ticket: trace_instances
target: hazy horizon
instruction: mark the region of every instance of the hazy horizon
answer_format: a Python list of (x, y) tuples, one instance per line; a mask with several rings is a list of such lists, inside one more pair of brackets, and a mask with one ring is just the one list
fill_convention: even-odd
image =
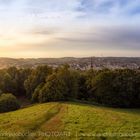
[(66, 56), (62, 57), (0, 57), (0, 59), (57, 59), (70, 58), (74, 58), (78, 59), (83, 58), (140, 58), (140, 57), (130, 56), (86, 56), (82, 57), (81, 55), (81, 57), (69, 56)]
[(89, 57), (93, 56), (102, 57), (140, 57), (140, 0), (132, 0), (134, 1), (126, 0), (71, 0), (67, 1), (63, 0), (53, 0), (49, 1), (45, 0), (0, 0), (0, 20), (1, 18), (0, 27), (0, 57), (17, 58), (49, 58), (72, 57)]

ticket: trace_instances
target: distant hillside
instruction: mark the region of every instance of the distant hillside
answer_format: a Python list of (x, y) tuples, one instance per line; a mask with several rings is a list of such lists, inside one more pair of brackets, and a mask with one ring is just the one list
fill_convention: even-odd
[(139, 68), (140, 66), (140, 57), (132, 57), (134, 58), (128, 57), (91, 57), (78, 58), (70, 57), (65, 57), (63, 58), (38, 58), (36, 59), (32, 58), (26, 59), (22, 59), (4, 58), (0, 58), (0, 69), (9, 67), (14, 66), (19, 67), (17, 68), (22, 68), (35, 67), (39, 65), (46, 65), (46, 64), (54, 67), (58, 67), (58, 66), (63, 64), (68, 63), (71, 67), (81, 69), (88, 69), (92, 66), (94, 68), (101, 68), (105, 67), (110, 68), (133, 68)]

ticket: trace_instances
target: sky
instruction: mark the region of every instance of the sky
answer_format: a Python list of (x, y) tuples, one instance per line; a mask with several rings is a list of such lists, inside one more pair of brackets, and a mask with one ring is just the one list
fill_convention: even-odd
[(99, 56), (111, 56), (140, 57), (140, 0), (0, 0), (0, 57), (27, 58), (55, 57), (76, 57)]

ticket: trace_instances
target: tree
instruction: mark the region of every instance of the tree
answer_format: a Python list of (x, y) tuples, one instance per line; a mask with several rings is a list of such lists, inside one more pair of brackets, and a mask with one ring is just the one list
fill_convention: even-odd
[(14, 94), (18, 93), (16, 92), (17, 90), (17, 85), (15, 79), (12, 79), (11, 75), (9, 73), (5, 73), (3, 76), (3, 78), (1, 84), (1, 88), (2, 92), (9, 92)]
[(67, 65), (60, 67), (51, 75), (46, 79), (46, 82), (42, 88), (42, 85), (41, 85), (36, 88), (34, 93), (32, 97), (36, 102), (38, 100), (35, 98), (38, 98), (39, 102), (55, 101), (66, 100), (67, 100), (78, 97), (77, 96), (78, 90), (78, 75), (76, 71), (72, 70), (71, 71)]
[(5, 112), (12, 111), (16, 110), (20, 108), (20, 106), (15, 96), (9, 93), (5, 93), (7, 94), (2, 94), (0, 97), (0, 113)]
[(44, 85), (44, 83), (41, 83), (41, 84), (37, 86), (37, 87), (32, 95), (32, 99), (31, 100), (33, 103), (38, 102), (39, 102), (39, 98), (40, 92)]
[(25, 93), (24, 82), (27, 78), (30, 73), (30, 69), (18, 69), (14, 67), (9, 67), (11, 68), (5, 69), (0, 71), (0, 88), (3, 93), (8, 92), (12, 93), (16, 96), (25, 96)]
[(39, 102), (55, 101), (57, 101), (64, 100), (64, 96), (67, 92), (67, 90), (68, 92), (67, 87), (64, 81), (56, 74), (53, 74), (47, 78), (47, 82), (46, 83), (40, 91), (39, 96)]
[(15, 78), (17, 85), (17, 90), (18, 96), (26, 96), (26, 91), (24, 85), (25, 79), (26, 81), (28, 77), (31, 73), (31, 69), (27, 68), (25, 69), (19, 69), (18, 73), (17, 73)]
[(93, 92), (92, 94), (93, 100), (97, 101), (99, 103), (105, 104), (110, 106), (119, 107), (137, 107), (140, 105), (139, 102), (140, 100), (138, 99), (137, 99), (139, 95), (138, 95), (140, 90), (138, 89), (140, 88), (136, 87), (139, 82), (140, 84), (140, 79), (137, 79), (138, 75), (140, 75), (140, 74), (136, 73), (135, 70), (130, 70), (126, 69), (124, 70), (113, 70), (101, 72), (100, 74), (95, 77), (92, 87), (93, 87)]
[(68, 90), (64, 96), (64, 98), (68, 100), (68, 99), (72, 98), (76, 98), (78, 93), (79, 88), (78, 85), (78, 78), (79, 76), (77, 71), (75, 70), (69, 69), (71, 68), (67, 65), (63, 65), (65, 66), (61, 66), (57, 71), (57, 74), (60, 79), (62, 79), (66, 85), (67, 86), (67, 90)]
[(26, 93), (29, 98), (31, 98), (33, 93), (34, 93), (34, 91), (38, 85), (42, 84), (40, 83), (45, 83), (45, 79), (52, 73), (52, 68), (47, 66), (39, 66), (35, 69), (33, 69), (29, 77), (28, 78), (24, 83), (25, 89), (26, 89)]
[(77, 97), (78, 99), (83, 100), (83, 99), (86, 100), (89, 98), (88, 89), (86, 83), (86, 79), (87, 81), (86, 77), (87, 79), (86, 74), (87, 73), (83, 72), (84, 73), (80, 72), (78, 80), (78, 90)]

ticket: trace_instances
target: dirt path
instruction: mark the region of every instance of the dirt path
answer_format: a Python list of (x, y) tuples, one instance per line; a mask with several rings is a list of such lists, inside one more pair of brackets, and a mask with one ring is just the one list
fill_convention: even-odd
[[(26, 136), (22, 137), (20, 137), (20, 140), (33, 140), (40, 139), (38, 135), (39, 132), (44, 132), (52, 130), (51, 131), (57, 130), (56, 129), (58, 125), (59, 127), (61, 118), (61, 113), (62, 113), (64, 109), (64, 105), (61, 103), (59, 103), (55, 105), (47, 111), (47, 112), (43, 117), (42, 116), (38, 122), (38, 119), (35, 123), (34, 122), (31, 126), (28, 130), (28, 131), (30, 134)], [(33, 135), (30, 135), (31, 134)]]

